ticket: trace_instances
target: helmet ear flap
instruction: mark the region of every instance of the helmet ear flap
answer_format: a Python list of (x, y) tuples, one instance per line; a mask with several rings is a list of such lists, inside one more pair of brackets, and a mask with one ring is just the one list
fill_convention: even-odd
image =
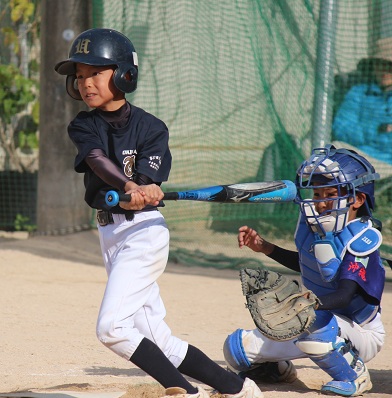
[(115, 71), (113, 76), (113, 80), (116, 87), (121, 91), (125, 93), (131, 93), (136, 90), (137, 86), (138, 70), (135, 66), (127, 64), (129, 65), (120, 65)]
[(66, 90), (67, 92), (73, 99), (82, 101), (82, 98), (79, 91), (77, 87), (76, 80), (77, 79), (75, 75), (67, 75), (66, 80)]

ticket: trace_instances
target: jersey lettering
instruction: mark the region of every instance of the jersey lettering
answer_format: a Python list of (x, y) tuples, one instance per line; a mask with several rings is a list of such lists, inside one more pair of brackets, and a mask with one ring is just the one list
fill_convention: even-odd
[(130, 149), (128, 150), (124, 150), (122, 151), (122, 155), (134, 155), (138, 152), (136, 150)]
[(150, 167), (156, 170), (158, 170), (161, 164), (161, 156), (150, 156), (149, 159), (149, 163)]

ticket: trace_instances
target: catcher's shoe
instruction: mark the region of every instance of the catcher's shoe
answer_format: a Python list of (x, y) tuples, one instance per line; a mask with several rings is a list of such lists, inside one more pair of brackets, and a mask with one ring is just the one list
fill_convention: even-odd
[(165, 396), (161, 397), (164, 398), (172, 397), (179, 398), (210, 398), (210, 396), (202, 387), (198, 386), (198, 388), (197, 386), (198, 392), (194, 394), (188, 394), (186, 390), (180, 387), (171, 387), (165, 390)]
[[(371, 390), (372, 384), (368, 370), (366, 366), (362, 361), (363, 360), (358, 360), (356, 365), (357, 369), (358, 377), (353, 381), (348, 381), (348, 382), (333, 380), (329, 382), (322, 386), (321, 391), (327, 394), (337, 394), (343, 396), (358, 396), (363, 394)], [(360, 368), (358, 372), (358, 367)]]
[(224, 394), (223, 397), (228, 398), (263, 398), (264, 396), (260, 389), (259, 388), (254, 381), (248, 378), (246, 378), (242, 389), (239, 393), (235, 394)]
[(291, 361), (281, 361), (277, 362), (266, 362), (254, 365), (250, 370), (240, 372), (239, 376), (244, 379), (247, 377), (257, 382), (262, 383), (272, 383), (285, 382), (290, 383), (294, 382), (297, 378), (297, 373), (296, 369), (294, 365)]

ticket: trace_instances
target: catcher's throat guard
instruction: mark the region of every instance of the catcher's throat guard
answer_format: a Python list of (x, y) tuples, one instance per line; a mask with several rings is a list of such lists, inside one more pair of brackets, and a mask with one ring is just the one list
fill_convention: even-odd
[(246, 299), (246, 305), (255, 324), (262, 334), (273, 340), (283, 341), (292, 339), (307, 331), (309, 327), (313, 324), (316, 318), (315, 309), (318, 300), (314, 293), (309, 290), (304, 289), (298, 281), (288, 278), (280, 273), (269, 270), (245, 268), (240, 270), (240, 278), (242, 286), (242, 291)]

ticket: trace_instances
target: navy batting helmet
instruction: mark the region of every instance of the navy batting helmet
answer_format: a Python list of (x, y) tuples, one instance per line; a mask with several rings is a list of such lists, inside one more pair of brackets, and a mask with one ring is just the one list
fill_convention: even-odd
[(97, 66), (110, 66), (112, 65), (116, 67), (113, 75), (113, 80), (116, 87), (121, 91), (125, 93), (130, 93), (136, 90), (138, 74), (138, 60), (136, 51), (132, 43), (126, 36), (119, 32), (112, 29), (96, 28), (81, 33), (74, 41), (71, 46), (68, 59), (60, 62), (55, 65), (55, 71), (62, 75), (67, 75), (66, 90), (73, 99), (82, 100), (79, 91), (75, 85), (76, 75), (76, 63), (80, 63)]

